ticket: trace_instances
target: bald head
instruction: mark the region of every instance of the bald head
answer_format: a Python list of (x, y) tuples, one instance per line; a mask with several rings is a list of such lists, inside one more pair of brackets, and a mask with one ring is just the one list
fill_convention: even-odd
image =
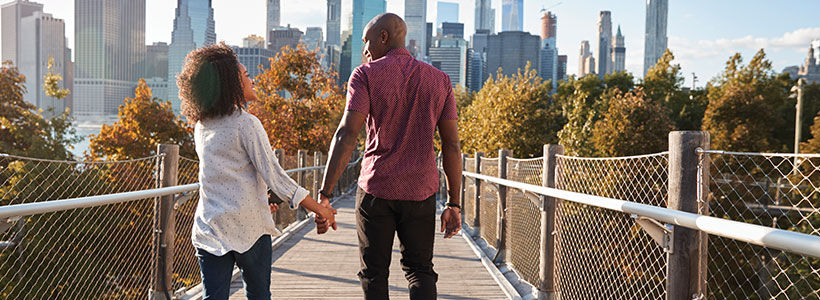
[(369, 61), (376, 60), (384, 56), (388, 51), (398, 48), (403, 48), (405, 44), (405, 37), (407, 32), (407, 28), (403, 19), (397, 15), (392, 13), (385, 13), (375, 17), (365, 26), (362, 39), (364, 43), (363, 56)]

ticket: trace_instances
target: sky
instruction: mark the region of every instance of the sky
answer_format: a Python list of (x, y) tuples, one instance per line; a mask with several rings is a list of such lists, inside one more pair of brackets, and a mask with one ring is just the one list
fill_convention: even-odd
[[(785, 66), (801, 65), (807, 54), (811, 39), (820, 39), (820, 24), (817, 20), (820, 12), (820, 1), (814, 0), (684, 0), (670, 0), (669, 4), (668, 29), (669, 46), (686, 77), (685, 86), (692, 86), (692, 73), (696, 74), (699, 87), (720, 73), (729, 57), (739, 51), (747, 62), (760, 48), (764, 48), (776, 71), (781, 71)], [(582, 40), (589, 40), (593, 50), (597, 50), (597, 24), (599, 11), (608, 10), (612, 12), (613, 36), (619, 24), (626, 40), (626, 69), (641, 78), (643, 67), (643, 43), (646, 0), (524, 0), (524, 30), (540, 36), (540, 9), (547, 8), (558, 16), (558, 46), (560, 54), (568, 55), (567, 74), (575, 74), (578, 70), (579, 47)], [(263, 35), (265, 24), (265, 0), (212, 0), (215, 16), (217, 39), (233, 45), (241, 45), (242, 38), (250, 34)], [(325, 26), (326, 0), (281, 0), (282, 26), (289, 24), (302, 29), (309, 26)], [(168, 0), (147, 0), (146, 43), (170, 42), (176, 1)], [(34, 0), (45, 5), (44, 11), (66, 21), (66, 35), (73, 47), (74, 6), (72, 0)], [(465, 24), (465, 35), (472, 35), (475, 0), (444, 0), (459, 3), (459, 21)], [(387, 11), (403, 16), (404, 0), (387, 0)], [(435, 22), (437, 1), (428, 0), (427, 22)], [(351, 9), (352, 0), (343, 0), (343, 30), (350, 21), (345, 17)], [(492, 0), (496, 11), (496, 25), (500, 30), (501, 0)]]

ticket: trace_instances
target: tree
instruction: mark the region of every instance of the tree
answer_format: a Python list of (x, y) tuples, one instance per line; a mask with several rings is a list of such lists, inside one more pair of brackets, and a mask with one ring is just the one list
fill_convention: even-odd
[(180, 145), (180, 155), (185, 157), (192, 158), (196, 157), (193, 141), (192, 128), (175, 115), (169, 101), (163, 101), (153, 96), (144, 79), (140, 79), (133, 98), (126, 98), (123, 105), (119, 105), (118, 119), (113, 125), (103, 125), (100, 133), (91, 137), (89, 149), (85, 154), (88, 160), (123, 160), (147, 157), (156, 154), (157, 145), (163, 143)]
[(472, 103), (475, 97), (475, 93), (471, 92), (461, 85), (457, 85), (454, 91), (454, 95), (456, 102), (457, 106), (457, 110), (460, 114), (467, 107)]
[(592, 141), (592, 129), (594, 125), (600, 118), (600, 112), (605, 110), (606, 104), (601, 100), (601, 96), (604, 92), (602, 80), (596, 75), (591, 74), (579, 79), (572, 77), (558, 88), (555, 97), (557, 103), (561, 105), (565, 122), (562, 129), (558, 133), (559, 143), (565, 147), (567, 155), (582, 156), (596, 156), (597, 152)]
[(596, 149), (604, 156), (610, 157), (635, 155), (661, 152), (667, 150), (667, 136), (674, 128), (665, 108), (647, 97), (640, 87), (634, 91), (625, 93), (617, 92), (608, 102), (608, 108), (603, 114), (601, 119), (595, 123), (592, 133), (592, 139)]
[(55, 98), (61, 100), (68, 96), (70, 92), (68, 89), (63, 89), (59, 87), (59, 82), (63, 80), (62, 76), (58, 73), (54, 73), (53, 69), (54, 59), (52, 56), (49, 56), (49, 60), (47, 66), (48, 70), (46, 75), (44, 77), (44, 81), (43, 88), (47, 96)]
[(604, 82), (607, 89), (616, 89), (624, 93), (631, 91), (634, 87), (634, 77), (631, 73), (624, 71), (604, 75), (605, 77)]
[(725, 71), (707, 85), (707, 91), (708, 105), (704, 115), (703, 130), (710, 132), (712, 139), (712, 148), (721, 150), (759, 152), (764, 151), (785, 151), (788, 146), (776, 138), (775, 133), (780, 129), (785, 130), (786, 126), (781, 113), (776, 113), (786, 102), (789, 85), (783, 78), (775, 77), (771, 66), (771, 62), (766, 59), (765, 52), (761, 49), (748, 64), (744, 66), (740, 54), (736, 54), (727, 61)]
[(341, 117), (344, 104), (343, 90), (336, 85), (337, 73), (323, 69), (319, 61), (318, 51), (309, 51), (301, 44), (295, 49), (286, 46), (270, 62), (270, 66), (256, 77), (257, 82), (256, 87), (259, 101), (250, 103), (247, 110), (261, 120), (272, 145), (294, 154), (297, 150), (318, 151), (326, 151)]
[(41, 158), (66, 160), (72, 157), (69, 148), (71, 144), (79, 141), (72, 127), (72, 120), (67, 112), (54, 118), (46, 119), (39, 114), (37, 107), (25, 101), (22, 96), (26, 91), (25, 78), (9, 61), (0, 66), (0, 153)]
[(703, 116), (706, 107), (706, 101), (702, 91), (690, 91), (688, 94), (683, 88), (684, 77), (681, 72), (681, 68), (679, 64), (673, 64), (674, 56), (672, 52), (667, 49), (655, 65), (649, 69), (641, 85), (646, 95), (653, 101), (666, 107), (673, 122), (679, 130), (700, 130)]
[(813, 137), (807, 141), (801, 144), (800, 149), (802, 153), (820, 153), (820, 112), (814, 119), (814, 123), (811, 127), (811, 130), (809, 131)]
[(506, 76), (499, 70), (497, 77), (489, 79), (484, 86), (475, 96), (473, 102), (460, 114), (459, 127), (462, 149), (465, 154), (480, 151), (492, 155), (500, 149), (509, 149), (518, 157), (532, 157), (541, 155), (543, 144), (557, 142), (556, 132), (560, 129), (563, 123), (559, 108), (551, 101), (549, 93), (552, 88), (551, 81), (543, 81), (530, 66), (512, 76)]

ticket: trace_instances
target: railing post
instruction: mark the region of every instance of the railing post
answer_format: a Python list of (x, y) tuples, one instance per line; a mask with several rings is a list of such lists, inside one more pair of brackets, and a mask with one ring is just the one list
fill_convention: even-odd
[[(506, 219), (506, 200), (507, 190), (506, 186), (498, 185), (498, 192), (496, 230), (496, 241), (497, 249), (496, 262), (506, 261), (506, 247), (504, 239), (505, 239)], [(498, 152), (498, 178), (507, 179), (507, 159), (510, 154), (510, 151), (501, 149)]]
[[(458, 202), (462, 205), (461, 214), (461, 220), (465, 220), (464, 215), (465, 217), (465, 210), (467, 209), (466, 204), (466, 200), (465, 202), (466, 197), (465, 192), (466, 194), (466, 176), (462, 176), (461, 185), (460, 202)], [(466, 171), (466, 161), (469, 155), (462, 153), (462, 172)]]
[[(704, 170), (699, 170), (699, 159), (698, 148), (709, 149), (710, 145), (710, 137), (708, 132), (698, 131), (676, 131), (669, 134), (668, 185), (668, 208), (693, 213), (705, 213), (708, 208), (698, 197), (707, 197), (702, 191), (708, 191), (709, 173), (707, 163)], [(675, 225), (672, 233), (673, 249), (668, 255), (667, 274), (667, 300), (688, 300), (698, 298), (705, 293), (706, 260), (708, 236), (699, 231)]]
[[(480, 236), (480, 205), (481, 185), (481, 181), (478, 179), (474, 179), (474, 183), (475, 189), (474, 194), (475, 204), (473, 208), (474, 214), (473, 227), (475, 234)], [(483, 152), (475, 152), (475, 173), (481, 174), (481, 157), (485, 156)]]
[[(540, 225), (539, 269), (539, 279), (541, 283), (539, 287), (538, 299), (558, 299), (558, 291), (555, 285), (555, 255), (555, 233), (556, 212), (559, 199), (551, 197), (542, 197), (542, 205)], [(548, 145), (543, 146), (543, 155), (542, 186), (553, 188), (556, 186), (556, 168), (557, 164), (556, 155), (562, 155), (564, 152), (564, 147), (560, 145)]]
[[(313, 169), (313, 178), (312, 197), (318, 201), (319, 197), (318, 193), (320, 188), (319, 185), (321, 184), (322, 176), (319, 169)], [(317, 150), (314, 154), (314, 166), (322, 166), (322, 153)]]
[[(297, 150), (297, 168), (303, 168), (307, 166), (307, 150)], [(299, 171), (297, 175), (297, 181), (298, 185), (302, 187), (307, 189), (307, 184), (305, 178), (306, 171)], [(297, 219), (301, 220), (307, 217), (307, 211), (300, 206), (297, 210)]]
[[(276, 158), (279, 164), (283, 169), (287, 169), (288, 168), (284, 165), (285, 159), (285, 153), (283, 149), (274, 149), (274, 155)], [(281, 209), (276, 211), (273, 216), (274, 222), (274, 223), (278, 225), (279, 216), (284, 210)], [(279, 200), (283, 200), (285, 199), (281, 199)], [(276, 197), (275, 194), (274, 197)]]
[[(151, 299), (171, 300), (172, 294), (172, 283), (175, 231), (175, 216), (173, 211), (174, 201), (174, 195), (161, 196), (155, 200), (154, 217), (153, 276), (153, 281), (151, 295)], [(161, 158), (158, 170), (159, 177), (158, 184), (158, 188), (173, 186), (177, 186), (177, 180), (179, 153), (179, 145), (159, 144), (157, 154), (165, 155)]]

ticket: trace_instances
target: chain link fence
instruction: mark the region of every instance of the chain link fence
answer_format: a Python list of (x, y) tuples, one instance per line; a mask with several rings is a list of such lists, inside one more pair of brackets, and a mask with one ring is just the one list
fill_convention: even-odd
[[(471, 226), (475, 226), (474, 222), (475, 218), (475, 214), (474, 213), (476, 205), (476, 191), (475, 180), (468, 178), (464, 181), (465, 190), (464, 188), (465, 193), (464, 198), (465, 202), (462, 209), (464, 216), (464, 222)], [(471, 172), (476, 172), (476, 162), (475, 158), (466, 158), (464, 171)]]
[[(749, 153), (736, 153), (717, 151), (701, 151), (700, 168), (708, 167), (710, 184), (708, 193), (709, 213), (716, 217), (814, 235), (820, 234), (820, 155), (792, 155)], [(717, 236), (709, 236), (708, 253), (708, 281), (707, 294), (710, 299), (820, 299), (820, 259), (802, 256)]]
[[(506, 210), (505, 214), (506, 220), (506, 239), (505, 243), (509, 253), (508, 261), (525, 281), (535, 286), (540, 286), (539, 272), (541, 227), (541, 211), (537, 205), (520, 190), (507, 188)], [(507, 165), (507, 179), (535, 185), (542, 185), (543, 158), (525, 159), (508, 158)]]
[[(146, 299), (151, 289), (153, 270), (155, 198), (151, 198), (114, 204), (75, 209), (10, 219), (8, 230), (0, 232), (0, 299)], [(0, 154), (0, 206), (154, 189), (158, 186), (158, 166), (164, 157), (160, 155), (135, 160), (90, 162), (44, 160)], [(172, 288), (177, 294), (200, 284), (199, 266), (191, 240), (191, 232), (199, 196), (197, 190), (177, 196), (174, 208), (175, 219), (174, 264), (171, 276)], [(177, 175), (179, 185), (198, 182), (199, 161), (180, 156)], [(317, 187), (316, 179), (322, 179), (323, 169), (288, 173), (315, 196)], [(346, 191), (356, 183), (360, 168), (358, 155), (354, 155), (338, 184), (340, 191)], [(308, 216), (289, 209), (288, 205), (281, 205), (275, 217), (277, 227), (284, 228)], [(284, 169), (294, 169), (299, 166), (297, 157), (286, 157), (282, 160)], [(314, 156), (304, 156), (304, 166), (314, 166)], [(320, 162), (324, 163), (326, 156), (322, 155)]]
[[(147, 298), (152, 270), (153, 201), (143, 200), (22, 217), (9, 223), (11, 227), (0, 235), (0, 299), (82, 299), (90, 297), (113, 299), (128, 299)], [(112, 162), (85, 162), (44, 160), (5, 155), (0, 155), (0, 206), (143, 190), (157, 186), (155, 173), (160, 157), (156, 156), (135, 160)]]
[[(489, 183), (482, 183), (480, 187), (481, 188), (479, 201), (480, 209), (480, 236), (492, 246), (496, 247), (497, 233), (498, 205), (498, 195), (495, 189), (493, 189)], [(480, 161), (481, 163), (481, 174), (497, 177), (499, 176), (499, 158), (486, 158), (482, 157)]]
[[(556, 285), (563, 299), (596, 299), (604, 295), (609, 299), (664, 299), (667, 261), (663, 248), (658, 245), (626, 214), (567, 201), (559, 201), (556, 213)], [(667, 199), (667, 183), (668, 153), (652, 155), (603, 159), (556, 156), (556, 188), (564, 190), (664, 207)]]

